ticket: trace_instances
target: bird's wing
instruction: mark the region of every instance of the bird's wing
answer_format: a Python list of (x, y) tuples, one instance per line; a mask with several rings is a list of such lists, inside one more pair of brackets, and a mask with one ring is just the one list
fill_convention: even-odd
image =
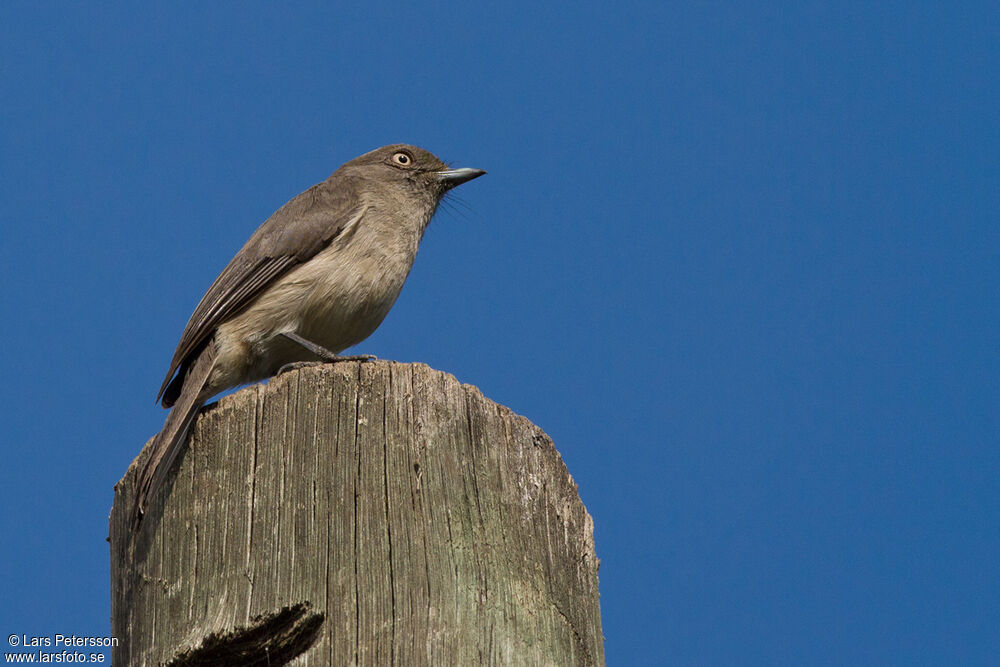
[(156, 400), (161, 398), (178, 369), (211, 338), (217, 326), (245, 308), (278, 278), (295, 266), (308, 260), (325, 247), (351, 223), (360, 217), (364, 210), (353, 181), (335, 176), (331, 179), (309, 189), (287, 203), (262, 224), (217, 278), (200, 301), (184, 330)]

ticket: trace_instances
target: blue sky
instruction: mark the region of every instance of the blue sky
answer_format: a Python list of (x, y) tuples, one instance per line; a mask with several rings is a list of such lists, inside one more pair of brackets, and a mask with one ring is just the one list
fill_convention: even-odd
[(166, 414), (152, 402), (185, 321), (206, 287), (253, 230), (280, 205), (358, 154), (392, 142), (416, 143), (459, 165), (489, 170), (431, 223), (409, 282), (385, 323), (358, 351), (444, 369), (537, 423), (553, 437), (595, 521), (608, 664), (983, 664), (1000, 649), (998, 390), (1000, 150), (1000, 11), (990, 3), (537, 3), (372, 3), (341, 9), (330, 4), (150, 5), (6, 3), (0, 9), (0, 313), (4, 462), (0, 470), (0, 634), (109, 633), (107, 518), (114, 484)]

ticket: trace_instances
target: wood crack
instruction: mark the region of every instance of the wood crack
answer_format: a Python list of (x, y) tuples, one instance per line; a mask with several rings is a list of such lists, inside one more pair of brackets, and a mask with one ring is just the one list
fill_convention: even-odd
[[(395, 585), (392, 546), (392, 534), (389, 498), (389, 468), (388, 463), (389, 459), (387, 413), (388, 409), (386, 400), (383, 400), (382, 421), (383, 447), (383, 478), (385, 513), (385, 519), (388, 547), (388, 564), (389, 584), (391, 600), (391, 610), (390, 665), (395, 665), (396, 600), (395, 595)], [(389, 387), (391, 392), (392, 380), (392, 373), (390, 367), (389, 376)]]
[(122, 642), (111, 658), (120, 665), (300, 665), (304, 667), (359, 664), (604, 664), (593, 524), (557, 451), (540, 429), (449, 376), (422, 365), (377, 361), (363, 364), (341, 363), (290, 371), (299, 374), (231, 394), (194, 427), (197, 456), (184, 456), (178, 475), (191, 483), (175, 484), (157, 503), (158, 524), (139, 540), (138, 557), (128, 553), (128, 510), (141, 457), (118, 486), (110, 520), (112, 591), (111, 630)]
[(361, 528), (358, 515), (358, 500), (361, 481), (362, 458), (359, 443), (359, 431), (361, 418), (360, 411), (362, 390), (361, 385), (361, 368), (359, 364), (357, 375), (357, 390), (354, 417), (355, 421), (354, 438), (354, 448), (357, 464), (354, 492), (354, 569), (355, 591), (355, 636), (354, 665), (359, 664), (360, 642), (360, 608), (361, 602), (359, 573), (358, 569), (360, 532)]
[(313, 612), (308, 602), (302, 602), (268, 614), (257, 616), (247, 625), (228, 631), (212, 633), (203, 639), (199, 646), (182, 652), (166, 663), (168, 667), (255, 667), (259, 666), (276, 667), (287, 664), (306, 651), (316, 640), (326, 617), (323, 613)]

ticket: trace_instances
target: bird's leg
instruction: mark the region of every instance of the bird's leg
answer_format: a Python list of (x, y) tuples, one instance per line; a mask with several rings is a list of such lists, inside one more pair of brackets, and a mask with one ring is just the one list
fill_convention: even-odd
[(299, 362), (295, 362), (283, 365), (275, 375), (279, 375), (285, 372), (299, 368), (315, 365), (319, 363), (347, 361), (365, 361), (377, 359), (374, 355), (362, 355), (340, 356), (323, 347), (308, 340), (300, 336), (294, 332), (282, 332), (281, 335), (303, 347), (325, 361), (321, 362), (311, 362), (307, 361)]
[(323, 347), (304, 338), (294, 332), (283, 332), (280, 334), (305, 348), (314, 354), (329, 362), (346, 361), (365, 361), (377, 359), (374, 355), (364, 355), (340, 356)]

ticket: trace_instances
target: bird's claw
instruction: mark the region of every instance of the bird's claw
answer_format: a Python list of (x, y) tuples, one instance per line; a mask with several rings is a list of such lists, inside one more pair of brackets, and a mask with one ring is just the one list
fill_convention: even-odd
[(276, 377), (284, 373), (306, 367), (321, 365), (328, 362), (322, 361), (300, 361), (298, 362), (293, 362), (285, 364), (279, 368), (274, 377)]
[(302, 368), (332, 363), (348, 361), (354, 361), (365, 362), (378, 359), (375, 355), (362, 354), (364, 355), (338, 356), (334, 355), (330, 358), (325, 358), (320, 361), (301, 361), (288, 363), (281, 366), (275, 374), (275, 377), (289, 371), (296, 370)]
[(375, 355), (363, 354), (361, 355), (343, 356), (339, 356), (329, 360), (330, 362), (347, 361), (358, 361), (363, 362), (377, 360), (377, 358)]

